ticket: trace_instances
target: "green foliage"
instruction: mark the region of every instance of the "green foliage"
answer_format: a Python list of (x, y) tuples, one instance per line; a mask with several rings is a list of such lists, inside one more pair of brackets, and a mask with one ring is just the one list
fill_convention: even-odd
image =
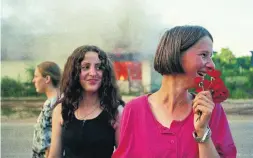
[(16, 110), (11, 107), (10, 107), (6, 106), (8, 107), (1, 107), (1, 116), (9, 116), (16, 112)]
[(24, 85), (20, 82), (11, 78), (10, 78), (6, 76), (1, 79), (1, 96), (6, 97), (14, 97), (23, 96)]
[(232, 91), (230, 91), (230, 98), (239, 99), (246, 99), (250, 98), (249, 92), (248, 94), (245, 90), (241, 89), (236, 89)]
[(236, 98), (234, 99), (243, 98), (253, 98), (253, 68), (250, 64), (250, 56), (244, 56), (236, 58), (232, 52), (232, 51), (227, 48), (222, 48), (220, 52), (216, 53), (214, 53), (213, 60), (216, 66), (216, 68), (222, 71), (222, 78), (230, 92), (230, 98)]
[(37, 96), (43, 96), (37, 93), (33, 83), (32, 82), (34, 71), (34, 67), (31, 66), (26, 68), (26, 72), (28, 77), (26, 82), (21, 82), (18, 80), (13, 79), (9, 77), (5, 76), (1, 78), (1, 96), (4, 97), (20, 97)]
[(27, 76), (27, 80), (24, 84), (25, 90), (25, 95), (28, 96), (36, 96), (38, 95), (35, 88), (33, 83), (32, 82), (34, 75), (35, 67), (31, 65), (32, 66), (28, 66), (26, 69)]
[(238, 66), (240, 66), (244, 69), (249, 70), (250, 68), (250, 60), (251, 60), (249, 56), (245, 56), (243, 57), (239, 57), (237, 58), (237, 62)]
[(36, 91), (35, 87), (34, 86), (31, 82), (25, 82), (24, 84), (23, 82), (24, 88), (24, 96), (39, 96), (39, 95)]
[(35, 107), (30, 107), (22, 106), (18, 107), (12, 106), (2, 106), (1, 109), (1, 116), (5, 116), (9, 118), (18, 118), (20, 119), (25, 118), (36, 117), (40, 114), (41, 110), (41, 108)]
[(27, 75), (27, 80), (28, 82), (26, 83), (32, 83), (33, 77), (34, 77), (35, 67), (31, 65), (32, 66), (27, 66), (26, 70), (25, 68)]
[(232, 52), (229, 48), (222, 48), (220, 54), (219, 54), (221, 61), (222, 62), (227, 64), (231, 64), (235, 59), (235, 57)]

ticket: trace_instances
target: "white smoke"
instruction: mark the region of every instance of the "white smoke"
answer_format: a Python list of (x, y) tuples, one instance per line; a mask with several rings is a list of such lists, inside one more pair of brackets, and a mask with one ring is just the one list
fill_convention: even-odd
[(61, 59), (65, 60), (70, 53), (77, 47), (81, 45), (88, 44), (96, 45), (109, 52), (118, 47), (122, 47), (127, 51), (140, 52), (146, 54), (154, 54), (155, 49), (164, 27), (159, 17), (151, 13), (146, 4), (139, 0), (109, 0), (105, 1), (99, 0), (94, 0), (90, 1), (86, 0), (73, 0), (69, 1), (65, 0), (57, 0), (53, 1), (45, 0), (36, 1), (30, 0), (24, 0), (20, 1), (12, 0), (2, 0), (2, 47), (1, 49), (2, 59), (35, 59), (48, 60)]

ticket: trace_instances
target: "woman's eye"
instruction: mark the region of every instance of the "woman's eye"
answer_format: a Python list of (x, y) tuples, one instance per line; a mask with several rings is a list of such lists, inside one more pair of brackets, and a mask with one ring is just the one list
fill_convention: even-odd
[(100, 70), (100, 65), (99, 65), (95, 67), (97, 69), (95, 70)]
[(202, 53), (201, 55), (203, 58), (207, 57), (207, 54), (206, 53)]
[(86, 65), (88, 66), (82, 66), (81, 69), (84, 70), (88, 70), (90, 66)]
[(101, 65), (97, 65), (96, 68), (98, 70), (104, 70), (104, 67)]
[[(104, 67), (101, 65), (94, 65), (94, 67), (92, 66), (95, 70), (103, 70)], [(91, 67), (91, 65), (85, 65), (81, 67), (81, 70), (89, 70)]]

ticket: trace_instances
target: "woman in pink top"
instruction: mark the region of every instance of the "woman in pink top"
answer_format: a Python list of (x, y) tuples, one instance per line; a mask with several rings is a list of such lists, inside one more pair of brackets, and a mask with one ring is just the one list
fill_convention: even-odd
[[(165, 32), (158, 46), (154, 62), (154, 69), (163, 76), (161, 86), (159, 90), (152, 94), (141, 96), (129, 102), (125, 107), (122, 117), (120, 135), (120, 143), (117, 149), (113, 154), (113, 158), (182, 158), (209, 157), (213, 158), (218, 157), (227, 157), (231, 158), (236, 157), (236, 148), (231, 133), (225, 113), (221, 105), (213, 103), (211, 95), (209, 91), (202, 91), (195, 96), (187, 90), (194, 87), (194, 78), (198, 76), (202, 77), (206, 74), (207, 70), (214, 68), (214, 64), (212, 60), (213, 46), (213, 39), (211, 34), (204, 28), (200, 26), (177, 26)], [(203, 112), (199, 120), (198, 111)]]

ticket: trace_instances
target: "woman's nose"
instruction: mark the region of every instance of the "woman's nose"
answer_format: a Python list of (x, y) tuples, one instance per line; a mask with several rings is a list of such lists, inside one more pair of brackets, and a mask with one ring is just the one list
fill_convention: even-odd
[(206, 65), (208, 69), (215, 69), (215, 65), (212, 59), (210, 59), (207, 63)]
[(96, 71), (95, 67), (90, 67), (89, 74), (92, 76), (96, 75)]

